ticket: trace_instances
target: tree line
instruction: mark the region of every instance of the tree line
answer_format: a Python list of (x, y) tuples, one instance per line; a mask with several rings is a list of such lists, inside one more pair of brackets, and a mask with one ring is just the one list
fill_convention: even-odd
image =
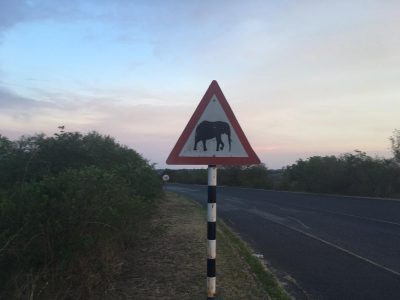
[[(272, 188), (272, 181), (269, 175), (270, 172), (264, 164), (259, 165), (239, 166), (222, 166), (218, 168), (218, 185), (237, 186), (242, 186), (258, 188)], [(189, 184), (207, 184), (207, 169), (166, 169), (160, 172), (164, 174), (168, 174), (170, 178), (170, 182)]]
[[(347, 153), (337, 156), (314, 156), (307, 159), (299, 159), (293, 164), (285, 167), (280, 170), (269, 170), (264, 164), (249, 166), (222, 166), (218, 172), (218, 185), (243, 186), (278, 190), (301, 191), (308, 192), (353, 195), (381, 197), (400, 197), (400, 130), (394, 130), (393, 135), (389, 138), (393, 156), (390, 158), (372, 157), (357, 149), (352, 153)], [(207, 169), (186, 169), (174, 170), (168, 169), (163, 172), (169, 174), (171, 182), (184, 183), (207, 184)]]
[(156, 206), (156, 200), (162, 192), (161, 181), (153, 166), (135, 151), (119, 144), (111, 137), (94, 132), (83, 134), (76, 132), (60, 132), (52, 136), (40, 134), (24, 137), (13, 141), (0, 134), (0, 299), (102, 299), (120, 270), (126, 249), (134, 247), (137, 238)]

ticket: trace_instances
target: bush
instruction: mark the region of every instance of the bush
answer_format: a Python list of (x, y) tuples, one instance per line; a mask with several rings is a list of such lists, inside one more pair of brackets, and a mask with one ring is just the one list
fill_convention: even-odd
[[(259, 165), (239, 166), (225, 166), (219, 167), (217, 177), (218, 185), (239, 186), (243, 186), (259, 188), (272, 188), (272, 182), (269, 178), (268, 174), (268, 170), (264, 164)], [(171, 170), (167, 169), (162, 173), (170, 175), (170, 182), (190, 184), (207, 184), (207, 169), (189, 169)]]
[(168, 174), (170, 178), (170, 182), (180, 183), (187, 184), (207, 184), (207, 170), (205, 169), (183, 169), (175, 170), (167, 169), (162, 173), (164, 174)]
[(360, 151), (355, 151), (355, 154), (348, 153), (338, 157), (332, 156), (327, 156), (323, 157), (317, 156), (311, 157), (306, 160), (298, 160), (297, 163), (285, 168), (280, 188), (288, 190), (312, 192), (370, 196), (391, 197), (398, 197), (400, 194), (400, 184), (399, 180), (400, 170), (392, 160), (388, 159), (373, 158)]
[[(300, 158), (296, 163), (279, 170), (268, 170), (263, 164), (250, 166), (225, 166), (218, 169), (218, 185), (241, 186), (281, 190), (303, 191), (308, 192), (355, 195), (386, 197), (395, 197), (400, 198), (400, 130), (395, 129), (390, 139), (393, 158), (389, 159), (368, 156), (365, 152), (357, 150), (353, 153), (348, 153), (338, 156), (314, 156), (304, 160)], [(171, 182), (207, 184), (207, 169), (193, 169), (191, 170), (165, 170), (164, 173), (169, 174)]]
[(219, 170), (218, 177), (218, 184), (232, 186), (242, 186), (258, 188), (272, 188), (272, 183), (268, 175), (268, 171), (264, 163), (259, 165), (239, 166), (227, 166), (223, 167)]
[(0, 176), (6, 177), (8, 169), (9, 175), (0, 192), (0, 298), (82, 299), (95, 298), (102, 298), (109, 287), (121, 264), (125, 248), (134, 246), (134, 242), (144, 228), (144, 224), (155, 207), (154, 199), (161, 193), (160, 181), (153, 168), (134, 151), (115, 143), (113, 139), (93, 133), (84, 136), (78, 133), (67, 133), (48, 138), (40, 135), (11, 142), (2, 137), (0, 163), (1, 167)]

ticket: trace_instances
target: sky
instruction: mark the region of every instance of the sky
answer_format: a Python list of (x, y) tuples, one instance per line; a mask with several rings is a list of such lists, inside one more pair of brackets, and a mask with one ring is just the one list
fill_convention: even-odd
[(390, 137), (394, 129), (400, 129), (400, 0), (277, 1), (196, 1), (60, 0), (56, 1), (16, 0), (0, 0), (0, 134), (12, 139), (37, 133), (54, 134), (62, 124), (67, 131), (89, 132), (94, 130), (114, 137), (117, 141), (134, 149), (159, 168), (166, 168), (165, 161), (212, 80), (217, 80), (252, 147), (268, 168), (277, 169), (314, 155), (337, 155), (359, 149), (372, 156), (390, 157)]

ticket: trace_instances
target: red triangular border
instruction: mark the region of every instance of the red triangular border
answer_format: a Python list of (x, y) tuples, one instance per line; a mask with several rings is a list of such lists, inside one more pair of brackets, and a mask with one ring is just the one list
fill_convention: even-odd
[[(234, 114), (216, 80), (213, 80), (188, 123), (182, 133), (166, 161), (167, 164), (178, 165), (245, 165), (258, 164), (261, 162), (250, 145)], [(244, 149), (248, 155), (248, 157), (183, 157), (179, 155), (194, 129), (199, 120), (215, 93), (231, 125), (234, 129)]]

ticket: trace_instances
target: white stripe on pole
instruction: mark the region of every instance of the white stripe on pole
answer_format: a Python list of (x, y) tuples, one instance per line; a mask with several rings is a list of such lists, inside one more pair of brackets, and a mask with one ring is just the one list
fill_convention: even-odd
[(208, 240), (208, 244), (207, 251), (208, 258), (213, 259), (217, 258), (216, 257), (216, 240)]
[(208, 169), (208, 186), (216, 186), (217, 184), (217, 170), (216, 166), (209, 166)]
[(216, 222), (216, 203), (208, 203), (208, 205), (207, 218), (208, 222)]
[(214, 297), (214, 296), (216, 292), (216, 277), (207, 277), (207, 281), (208, 293), (209, 296)]

